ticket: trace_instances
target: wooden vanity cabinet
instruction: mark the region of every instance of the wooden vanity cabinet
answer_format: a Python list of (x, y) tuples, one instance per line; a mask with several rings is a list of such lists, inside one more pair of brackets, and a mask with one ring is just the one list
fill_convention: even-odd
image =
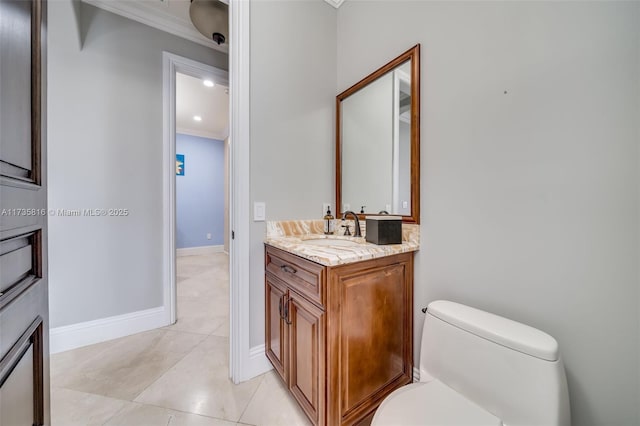
[(395, 389), (412, 381), (413, 361), (413, 253), (405, 253), (364, 261), (331, 267), (323, 266), (266, 244), (265, 314), (266, 354), (296, 400), (314, 425), (352, 425), (366, 422), (385, 397)]

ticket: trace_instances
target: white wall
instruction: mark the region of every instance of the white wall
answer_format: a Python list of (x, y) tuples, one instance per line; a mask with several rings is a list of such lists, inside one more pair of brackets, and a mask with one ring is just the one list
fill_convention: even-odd
[(513, 318), (549, 332), (558, 339), (568, 373), (574, 425), (638, 425), (639, 248), (640, 2), (384, 2), (346, 1), (338, 12), (338, 93), (418, 42), (422, 44), (421, 249), (417, 255), (415, 289), (415, 336), (418, 344), (424, 315), (418, 310), (434, 299), (451, 299)]
[(131, 213), (126, 217), (49, 217), (50, 299), (51, 326), (56, 327), (138, 311), (162, 305), (162, 104), (162, 50), (167, 51), (227, 70), (226, 55), (82, 3), (63, 0), (49, 2), (48, 87), (49, 208), (127, 208)]
[[(250, 190), (251, 201), (265, 201), (267, 220), (310, 219), (323, 217), (322, 202), (333, 202), (334, 162), (334, 107), (336, 92), (336, 10), (322, 0), (301, 1), (253, 0), (251, 6), (251, 94), (251, 167)], [(265, 225), (260, 222), (251, 222), (250, 272), (250, 345), (255, 346), (264, 344), (264, 249)]]

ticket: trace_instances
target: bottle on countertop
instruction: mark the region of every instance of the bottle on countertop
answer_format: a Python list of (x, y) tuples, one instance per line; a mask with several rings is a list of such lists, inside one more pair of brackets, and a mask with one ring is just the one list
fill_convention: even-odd
[(332, 235), (334, 232), (334, 217), (331, 213), (330, 207), (328, 207), (327, 211), (323, 219), (324, 219), (324, 233), (328, 235)]

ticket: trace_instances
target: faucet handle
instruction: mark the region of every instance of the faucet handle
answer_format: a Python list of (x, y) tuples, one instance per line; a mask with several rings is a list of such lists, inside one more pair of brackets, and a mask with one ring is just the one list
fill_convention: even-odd
[(365, 214), (365, 211), (364, 210), (366, 206), (364, 205), (362, 206), (361, 207), (360, 213), (362, 214)]
[(351, 236), (350, 227), (350, 225), (342, 225), (343, 228), (345, 228), (345, 231), (343, 235), (346, 236)]

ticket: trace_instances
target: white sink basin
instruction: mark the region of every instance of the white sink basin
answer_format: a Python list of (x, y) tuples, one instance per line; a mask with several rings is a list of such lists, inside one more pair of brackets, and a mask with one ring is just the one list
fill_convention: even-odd
[(303, 240), (304, 244), (319, 246), (347, 247), (355, 247), (360, 246), (363, 244), (356, 241), (344, 239), (326, 238), (320, 238), (316, 239), (309, 239)]

